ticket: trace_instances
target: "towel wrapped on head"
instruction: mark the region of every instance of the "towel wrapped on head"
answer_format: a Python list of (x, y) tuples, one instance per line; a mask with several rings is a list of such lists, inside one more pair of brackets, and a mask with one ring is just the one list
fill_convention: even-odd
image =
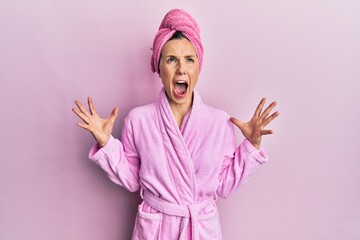
[(168, 40), (172, 37), (175, 32), (179, 31), (188, 38), (194, 47), (199, 61), (199, 70), (200, 72), (203, 60), (203, 48), (200, 36), (200, 29), (194, 18), (189, 14), (183, 10), (179, 9), (173, 9), (166, 14), (159, 27), (159, 30), (154, 39), (152, 48), (153, 52), (151, 62), (152, 72), (159, 72), (158, 66), (161, 55), (162, 48)]

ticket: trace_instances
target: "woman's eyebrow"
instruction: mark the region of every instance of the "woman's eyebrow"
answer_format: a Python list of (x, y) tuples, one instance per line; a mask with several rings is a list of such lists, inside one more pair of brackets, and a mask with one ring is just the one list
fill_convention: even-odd
[(177, 58), (175, 55), (169, 54), (164, 57), (172, 57)]
[[(194, 55), (185, 55), (184, 58), (193, 58), (197, 56)], [(167, 59), (168, 57), (179, 58), (177, 56), (170, 54), (165, 56)]]

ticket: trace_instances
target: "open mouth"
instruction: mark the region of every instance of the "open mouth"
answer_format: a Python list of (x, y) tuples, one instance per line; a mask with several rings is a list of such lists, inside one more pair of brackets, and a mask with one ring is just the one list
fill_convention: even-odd
[(179, 80), (181, 81), (176, 81), (175, 86), (175, 92), (180, 95), (184, 95), (187, 91), (188, 87), (188, 83), (185, 81), (183, 81)]

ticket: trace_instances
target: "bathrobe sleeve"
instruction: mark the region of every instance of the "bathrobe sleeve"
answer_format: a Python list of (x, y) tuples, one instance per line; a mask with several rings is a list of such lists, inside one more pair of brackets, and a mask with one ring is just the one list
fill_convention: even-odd
[(248, 181), (249, 177), (264, 163), (268, 161), (268, 158), (264, 150), (261, 147), (258, 151), (246, 138), (237, 148), (236, 145), (236, 141), (234, 127), (230, 122), (227, 128), (227, 140), (228, 144), (225, 145), (225, 152), (223, 162), (220, 173), (219, 178), (219, 182), (217, 190), (217, 194), (221, 197), (225, 198), (229, 196), (238, 186)]
[(140, 159), (135, 146), (132, 130), (128, 121), (126, 117), (122, 131), (121, 137), (121, 141), (115, 138), (111, 134), (110, 138), (104, 147), (100, 148), (96, 142), (90, 150), (89, 154), (89, 158), (101, 167), (107, 174), (110, 179), (115, 183), (124, 187), (129, 191), (134, 192), (140, 189), (139, 180)]

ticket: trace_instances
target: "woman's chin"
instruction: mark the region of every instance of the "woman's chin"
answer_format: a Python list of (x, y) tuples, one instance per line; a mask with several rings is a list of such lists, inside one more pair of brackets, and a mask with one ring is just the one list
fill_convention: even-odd
[(177, 104), (185, 104), (192, 100), (191, 95), (189, 89), (186, 90), (185, 93), (180, 93), (176, 92), (173, 88), (171, 95), (171, 99), (169, 99), (172, 103)]

